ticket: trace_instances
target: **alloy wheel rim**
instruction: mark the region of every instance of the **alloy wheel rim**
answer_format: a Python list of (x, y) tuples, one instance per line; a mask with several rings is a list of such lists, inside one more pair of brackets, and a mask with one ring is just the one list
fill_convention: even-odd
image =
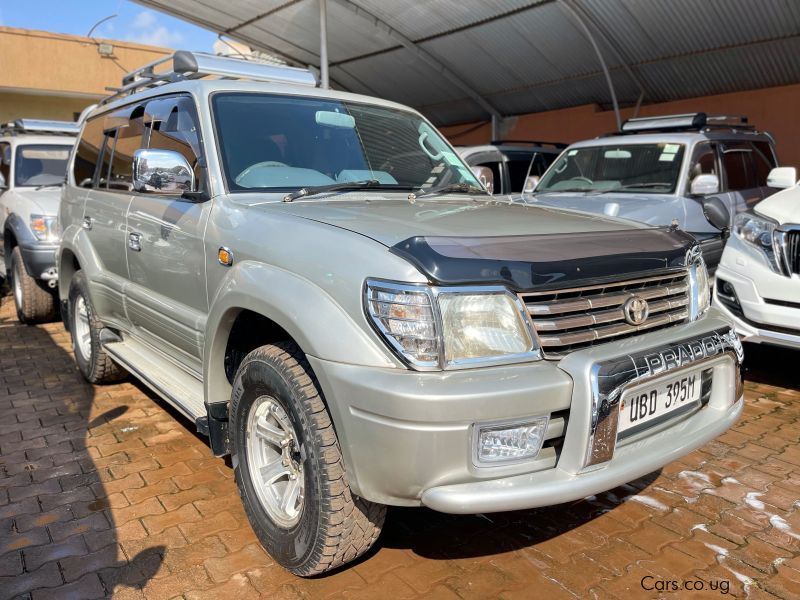
[(295, 430), (286, 412), (274, 397), (262, 396), (255, 400), (248, 414), (246, 433), (246, 446), (248, 469), (260, 503), (270, 518), (279, 526), (288, 528), (296, 524), (300, 519), (304, 502), (304, 472)]
[(22, 310), (23, 298), (22, 288), (20, 278), (19, 265), (15, 263), (14, 268), (12, 275), (12, 280), (14, 295), (16, 306), (19, 310)]
[(74, 333), (75, 345), (78, 351), (85, 360), (89, 362), (91, 358), (92, 349), (91, 348), (91, 334), (88, 309), (87, 305), (83, 296), (79, 295), (75, 302), (74, 315), (73, 321), (75, 330)]

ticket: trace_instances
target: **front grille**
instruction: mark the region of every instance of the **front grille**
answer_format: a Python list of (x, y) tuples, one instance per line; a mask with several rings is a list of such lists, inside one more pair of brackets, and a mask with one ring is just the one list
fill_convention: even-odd
[(791, 274), (800, 274), (800, 231), (791, 231), (786, 234), (787, 243), (786, 241), (787, 265)]
[[(591, 286), (544, 292), (522, 293), (520, 297), (528, 311), (545, 358), (558, 358), (570, 352), (614, 339), (624, 338), (642, 331), (653, 330), (688, 320), (690, 297), (688, 275), (685, 271), (658, 276)], [(623, 306), (631, 296), (638, 296), (648, 301), (649, 313), (645, 321), (639, 325), (631, 325), (624, 319)]]

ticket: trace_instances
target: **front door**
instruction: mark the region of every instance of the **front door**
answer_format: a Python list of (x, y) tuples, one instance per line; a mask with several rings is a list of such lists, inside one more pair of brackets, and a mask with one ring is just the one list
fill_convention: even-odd
[(731, 141), (721, 144), (722, 160), (724, 175), (724, 192), (728, 197), (730, 203), (733, 207), (732, 214), (752, 209), (762, 198), (762, 191), (757, 179), (753, 157), (755, 151), (753, 146), (748, 142), (742, 141)]
[[(207, 306), (203, 234), (212, 203), (150, 193), (138, 193), (133, 196), (128, 213), (128, 237), (126, 248), (130, 284), (126, 292), (127, 313), (137, 336), (154, 345), (191, 370), (200, 372)], [(188, 96), (175, 96), (152, 100), (147, 103), (144, 116), (147, 148), (177, 151), (184, 155), (198, 174), (199, 136), (193, 102)]]

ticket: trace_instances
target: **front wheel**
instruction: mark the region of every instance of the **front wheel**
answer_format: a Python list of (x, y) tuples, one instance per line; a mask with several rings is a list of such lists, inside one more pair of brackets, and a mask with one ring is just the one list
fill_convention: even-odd
[(47, 322), (54, 320), (56, 313), (56, 305), (54, 293), (44, 287), (43, 283), (30, 276), (24, 267), (20, 246), (15, 246), (11, 255), (11, 283), (18, 320), (22, 323), (29, 324)]
[(305, 356), (294, 343), (284, 342), (260, 347), (246, 356), (238, 370), (233, 385), (231, 412), (236, 480), (249, 520), (262, 544), (277, 562), (296, 575), (311, 576), (330, 570), (353, 560), (368, 550), (376, 541), (385, 518), (386, 507), (355, 496), (350, 491), (338, 440), (329, 415)]

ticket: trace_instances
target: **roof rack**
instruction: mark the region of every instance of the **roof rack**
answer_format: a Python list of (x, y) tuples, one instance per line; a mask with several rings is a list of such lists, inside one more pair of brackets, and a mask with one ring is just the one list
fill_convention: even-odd
[(552, 146), (558, 149), (562, 149), (567, 148), (569, 144), (565, 143), (544, 141), (528, 140), (504, 139), (497, 140), (493, 140), (489, 143), (492, 145), (508, 145), (519, 144), (539, 146)]
[(31, 119), (19, 119), (13, 122), (10, 122), (0, 127), (3, 135), (14, 135), (24, 133), (46, 134), (53, 135), (69, 135), (74, 136), (78, 134), (80, 127), (78, 123), (66, 121)]
[(254, 60), (218, 56), (206, 53), (183, 51), (178, 51), (171, 55), (155, 61), (124, 75), (121, 88), (110, 88), (113, 94), (99, 103), (106, 104), (123, 96), (139, 91), (172, 82), (190, 79), (197, 79), (210, 76), (225, 79), (233, 79), (313, 86), (317, 86), (317, 79), (310, 71), (298, 68), (272, 65)]
[(745, 130), (754, 130), (753, 126), (748, 124), (748, 118), (744, 116), (714, 115), (709, 115), (703, 112), (633, 118), (624, 121), (620, 131), (608, 135), (630, 134), (644, 132), (706, 131), (715, 128), (721, 128)]

